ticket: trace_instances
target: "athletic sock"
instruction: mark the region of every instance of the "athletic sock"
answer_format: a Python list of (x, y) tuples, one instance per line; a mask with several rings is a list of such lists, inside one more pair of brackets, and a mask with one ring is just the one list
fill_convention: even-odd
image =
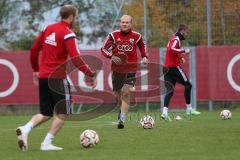
[(162, 114), (167, 115), (168, 115), (168, 107), (163, 107), (163, 111)]
[(187, 110), (190, 111), (192, 110), (191, 104), (187, 104), (186, 107), (187, 105)]
[(120, 116), (120, 120), (123, 122), (125, 122), (125, 121), (127, 118), (127, 113), (121, 112)]
[(51, 144), (54, 138), (54, 135), (50, 134), (52, 133), (47, 133), (47, 134), (42, 144)]
[(30, 121), (23, 126), (23, 131), (29, 133), (33, 127), (33, 123)]

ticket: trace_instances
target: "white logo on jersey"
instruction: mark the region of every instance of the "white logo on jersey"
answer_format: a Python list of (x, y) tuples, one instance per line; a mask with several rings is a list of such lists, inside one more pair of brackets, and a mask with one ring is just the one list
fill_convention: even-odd
[(125, 44), (127, 45), (124, 44), (122, 45), (117, 45), (118, 50), (121, 51), (132, 51), (133, 50), (133, 46), (131, 45), (129, 45)]
[(133, 38), (129, 38), (131, 39), (129, 40), (132, 45), (134, 43), (134, 39)]
[(55, 39), (55, 33), (54, 33), (50, 34), (50, 35), (46, 37), (45, 43), (50, 45), (57, 46), (57, 43)]

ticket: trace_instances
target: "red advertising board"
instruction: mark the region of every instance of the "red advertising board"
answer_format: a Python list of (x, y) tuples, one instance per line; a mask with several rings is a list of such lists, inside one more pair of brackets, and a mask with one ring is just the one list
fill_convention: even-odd
[(34, 86), (32, 80), (32, 70), (30, 66), (30, 61), (28, 52), (21, 52), (13, 53), (5, 52), (1, 52), (0, 55), (0, 103), (1, 105), (8, 104), (34, 104), (38, 102), (38, 90), (37, 86)]
[[(38, 87), (33, 85), (32, 78), (32, 70), (30, 64), (29, 56), (29, 52), (25, 51), (26, 52), (0, 52), (0, 105), (28, 104), (38, 104)], [(155, 102), (159, 102), (160, 98), (160, 89), (159, 91), (160, 82), (158, 77), (160, 77), (159, 66), (159, 60), (158, 49), (151, 49), (148, 51), (152, 54), (149, 55), (150, 62), (154, 64), (151, 70), (151, 74), (145, 76), (141, 76), (142, 73), (147, 73), (145, 66), (139, 71), (137, 80), (136, 89), (134, 92), (140, 102), (144, 102), (149, 99), (149, 101)], [(97, 84), (96, 90), (103, 91), (112, 91), (111, 80), (111, 73), (110, 69), (111, 63), (109, 60), (102, 56), (99, 50), (89, 50), (87, 51), (81, 51), (81, 53), (86, 62), (92, 67), (98, 69)], [(89, 96), (85, 97), (85, 89), (89, 87), (84, 83), (84, 78), (83, 74), (76, 69), (70, 73), (68, 78), (73, 89), (73, 97), (75, 101), (82, 103), (89, 103), (94, 102)], [(154, 94), (141, 94), (140, 92), (145, 90), (150, 83), (158, 86), (158, 89), (155, 89)], [(81, 88), (81, 96), (74, 95), (74, 86)], [(90, 95), (94, 98), (94, 92)], [(113, 100), (109, 98), (109, 103)], [(90, 93), (86, 91), (86, 95)], [(89, 56), (86, 55), (93, 55)]]
[(216, 47), (196, 47), (196, 54), (197, 86), (197, 99), (200, 100), (240, 100), (240, 46), (220, 46)]
[[(196, 47), (196, 78), (197, 100), (240, 100), (240, 46), (222, 46), (218, 47)], [(32, 70), (30, 66), (29, 55), (28, 50), (23, 52), (0, 52), (0, 105), (31, 104), (38, 104), (38, 88), (32, 82)], [(150, 67), (140, 69), (138, 74), (139, 76), (136, 87), (135, 94), (141, 102), (149, 101), (150, 102), (160, 102), (160, 71), (159, 48), (149, 49), (149, 59), (151, 63)], [(89, 51), (81, 51), (82, 55), (93, 55), (96, 60), (86, 59), (90, 66), (95, 66), (98, 62), (101, 66), (98, 71), (97, 84), (97, 90), (111, 92), (111, 88), (110, 61), (102, 56), (99, 50), (93, 50)], [(185, 107), (184, 100), (184, 87), (177, 85), (171, 104), (171, 106)], [(80, 86), (80, 88), (87, 87), (83, 79), (83, 74), (76, 71), (69, 74), (69, 79), (72, 85)], [(81, 98), (74, 96), (75, 101), (83, 103), (92, 103), (91, 99), (84, 97)], [(150, 90), (158, 85), (158, 88), (146, 93), (146, 89)], [(188, 64), (185, 64), (184, 69), (188, 74)], [(147, 76), (140, 76), (145, 74), (148, 72)], [(84, 96), (84, 90), (81, 92)]]

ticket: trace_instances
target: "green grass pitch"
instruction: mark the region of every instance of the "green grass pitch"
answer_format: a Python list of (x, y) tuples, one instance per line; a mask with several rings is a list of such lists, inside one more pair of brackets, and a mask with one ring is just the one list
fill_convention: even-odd
[[(0, 116), (0, 159), (7, 160), (88, 160), (227, 160), (238, 160), (240, 156), (240, 113), (235, 111), (231, 120), (221, 120), (219, 116), (219, 110), (212, 112), (203, 112), (201, 116), (192, 117), (192, 121), (187, 120), (181, 121), (164, 122), (159, 118), (158, 114), (155, 114), (156, 124), (153, 129), (142, 129), (136, 121), (136, 117), (129, 120), (123, 130), (119, 130), (110, 122), (115, 121), (116, 113), (110, 113), (99, 118), (93, 120), (82, 122), (72, 121), (68, 121), (54, 140), (54, 144), (65, 148), (63, 151), (53, 151), (43, 152), (39, 150), (40, 144), (47, 132), (49, 123), (42, 125), (38, 128), (34, 129), (29, 136), (29, 150), (26, 152), (21, 152), (18, 147), (15, 132), (15, 128), (29, 120), (30, 116)], [(79, 143), (79, 137), (81, 132), (86, 129), (93, 129), (100, 135), (100, 142), (95, 148), (87, 149), (81, 147)]]

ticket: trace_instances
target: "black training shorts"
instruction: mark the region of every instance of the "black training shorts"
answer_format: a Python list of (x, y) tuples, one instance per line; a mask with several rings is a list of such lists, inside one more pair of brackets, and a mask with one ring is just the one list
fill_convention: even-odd
[(55, 114), (66, 114), (70, 113), (70, 107), (71, 99), (70, 90), (70, 86), (67, 80), (65, 79), (42, 78), (39, 78), (39, 91), (40, 109), (40, 113), (44, 115), (45, 116), (53, 116), (55, 112)]
[(184, 85), (184, 84), (189, 83), (189, 80), (187, 76), (184, 71), (183, 71), (181, 67), (177, 66), (179, 67), (163, 67), (163, 72), (164, 76), (165, 86), (169, 83), (174, 86), (175, 86), (176, 82), (177, 82)]
[(128, 84), (134, 86), (136, 82), (136, 76), (135, 78), (136, 73), (123, 73), (113, 72), (112, 75), (112, 79), (113, 91), (118, 91), (122, 88), (124, 84)]

